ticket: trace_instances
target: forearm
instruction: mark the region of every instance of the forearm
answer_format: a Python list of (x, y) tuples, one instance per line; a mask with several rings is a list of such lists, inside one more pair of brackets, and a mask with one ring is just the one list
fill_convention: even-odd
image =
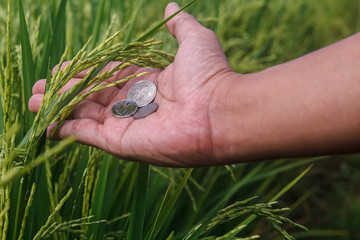
[(228, 89), (223, 91), (228, 95), (225, 105), (224, 116), (229, 125), (218, 129), (223, 129), (221, 140), (226, 144), (220, 148), (217, 154), (222, 155), (229, 161), (244, 161), (262, 160), (275, 158), (309, 156), (356, 152), (360, 149), (360, 33), (349, 38), (325, 48), (292, 61), (268, 69), (258, 73), (247, 75), (239, 75), (228, 83)]

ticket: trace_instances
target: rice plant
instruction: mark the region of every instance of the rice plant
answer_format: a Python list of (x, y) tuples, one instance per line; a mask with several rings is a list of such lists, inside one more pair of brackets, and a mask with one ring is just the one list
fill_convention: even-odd
[[(93, 93), (140, 75), (131, 75), (112, 83), (104, 81), (118, 71), (132, 64), (156, 68), (165, 68), (173, 59), (176, 49), (175, 42), (164, 29), (163, 10), (168, 1), (90, 1), (86, 0), (32, 1), (0, 1), (0, 44), (5, 47), (0, 50), (0, 93), (1, 99), (0, 120), (0, 239), (237, 239), (255, 239), (260, 237), (259, 222), (265, 222), (280, 239), (294, 239), (286, 230), (295, 227), (300, 231), (305, 231), (303, 227), (283, 215), (290, 209), (282, 206), (275, 208), (276, 202), (296, 184), (309, 170), (308, 166), (322, 158), (302, 159), (295, 161), (285, 161), (194, 169), (174, 169), (157, 167), (120, 160), (100, 150), (75, 143), (74, 137), (57, 142), (46, 139), (46, 129), (51, 123), (64, 121), (76, 104)], [(321, 46), (309, 38), (308, 31), (314, 31), (321, 27), (308, 20), (296, 35), (304, 41), (291, 56), (288, 52), (297, 42), (282, 45), (288, 37), (277, 33), (290, 31), (282, 21), (289, 21), (294, 12), (301, 12), (301, 16), (293, 19), (293, 25), (310, 14), (316, 7), (329, 7), (328, 1), (320, 1), (311, 9), (311, 2), (305, 0), (291, 4), (287, 1), (242, 1), (228, 0), (205, 3), (201, 1), (183, 1), (183, 6), (197, 16), (203, 24), (215, 30), (220, 38), (231, 65), (238, 71), (253, 72), (279, 62), (278, 57), (284, 61)], [(46, 92), (39, 112), (34, 116), (28, 111), (27, 106), (33, 84), (40, 78), (46, 78)], [(88, 68), (86, 76), (69, 90), (60, 94), (61, 89), (73, 76)], [(331, 25), (334, 32), (333, 40), (348, 34), (353, 30), (337, 26), (349, 26), (341, 22)], [(276, 182), (275, 175), (299, 168), (301, 174), (293, 174), (287, 183)], [(100, 72), (109, 61), (119, 61), (119, 65), (109, 72)], [(67, 60), (67, 66), (62, 70), (58, 67), (51, 71), (56, 65), (61, 66)], [(229, 18), (228, 9), (234, 9), (234, 17)], [(268, 28), (270, 23), (279, 25), (274, 29)], [(326, 44), (329, 40), (320, 42)]]

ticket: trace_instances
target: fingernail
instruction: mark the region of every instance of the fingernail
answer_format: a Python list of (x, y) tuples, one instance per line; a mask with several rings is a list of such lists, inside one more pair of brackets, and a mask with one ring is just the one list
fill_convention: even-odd
[(180, 9), (180, 8), (176, 2), (172, 2), (172, 3), (176, 8)]

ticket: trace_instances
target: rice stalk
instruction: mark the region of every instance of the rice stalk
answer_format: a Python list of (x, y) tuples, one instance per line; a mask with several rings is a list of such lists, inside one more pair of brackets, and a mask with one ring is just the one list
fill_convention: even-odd
[(19, 233), (18, 240), (21, 240), (23, 237), (25, 231), (26, 219), (28, 215), (30, 207), (31, 207), (33, 200), (35, 192), (35, 189), (36, 187), (34, 183), (33, 184), (31, 188), (31, 191), (26, 205), (23, 217), (21, 224), (21, 228)]
[[(43, 235), (43, 238), (46, 238), (52, 236), (57, 232), (73, 232), (73, 233), (85, 235), (86, 231), (83, 230), (85, 226), (86, 226), (103, 223), (107, 223), (107, 220), (91, 221), (91, 218), (95, 217), (93, 216), (88, 216), (79, 219), (75, 219), (70, 221), (64, 222), (59, 223), (61, 224), (53, 224), (49, 229), (46, 234)], [(80, 229), (76, 229), (80, 227), (82, 228)]]
[[(143, 66), (153, 63), (145, 59), (141, 53), (135, 51), (148, 51), (148, 49), (161, 43), (153, 40), (150, 40), (142, 43), (130, 44), (113, 44), (113, 41), (119, 33), (116, 33), (101, 44), (88, 54), (85, 50), (89, 44), (90, 40), (79, 52), (70, 63), (66, 66), (64, 70), (59, 69), (64, 60), (66, 53), (64, 54), (54, 75), (49, 84), (48, 91), (45, 93), (43, 102), (35, 119), (33, 128), (29, 132), (31, 133), (25, 137), (20, 145), (21, 146), (28, 142), (33, 143), (27, 148), (32, 148), (34, 143), (38, 142), (40, 137), (45, 131), (47, 127), (59, 119), (63, 121), (75, 105), (81, 101), (90, 94), (103, 89), (128, 80), (133, 77), (141, 76), (145, 73), (130, 76), (104, 86), (99, 85), (112, 75), (117, 71), (123, 69), (128, 66), (129, 62), (136, 63)], [(70, 79), (80, 72), (90, 68), (90, 69), (84, 78), (77, 83), (64, 93), (58, 96), (61, 89)], [(97, 69), (109, 60), (120, 61), (119, 65), (108, 72), (104, 72), (96, 76), (93, 76)], [(79, 94), (87, 87), (91, 87), (87, 93)]]
[[(288, 184), (279, 191), (269, 202), (270, 203), (274, 202), (275, 201), (282, 195), (288, 191), (290, 189), (302, 178), (303, 178), (306, 173), (311, 169), (312, 165), (309, 166), (309, 167), (302, 172), (294, 179)], [(277, 224), (271, 221), (270, 222), (270, 223), (276, 231), (277, 230), (280, 234), (280, 236), (285, 238), (286, 239), (291, 239), (292, 237), (290, 236), (280, 228), (279, 227)], [(253, 214), (240, 223), (240, 225), (248, 224), (253, 221), (256, 217), (258, 215), (254, 214)], [(308, 229), (303, 226), (295, 223), (292, 225), (294, 225), (307, 231), (307, 230)], [(235, 236), (240, 230), (238, 231), (233, 231), (231, 234), (231, 236)]]
[[(297, 227), (307, 230), (306, 228), (300, 225), (293, 222), (289, 219), (278, 214), (280, 214), (291, 209), (287, 208), (275, 209), (272, 206), (278, 202), (261, 203), (250, 205), (246, 205), (257, 197), (253, 197), (251, 198), (237, 202), (217, 212), (216, 216), (208, 223), (201, 234), (202, 235), (208, 232), (213, 228), (219, 225), (232, 221), (237, 218), (244, 215), (249, 215), (253, 214), (263, 218), (268, 221), (273, 228), (277, 231), (282, 239), (293, 240), (294, 238), (289, 235), (281, 226), (286, 223), (291, 224)], [(231, 239), (235, 238), (234, 233), (237, 233), (242, 230), (248, 225), (242, 224), (236, 227), (228, 233), (223, 236), (218, 238), (216, 236), (209, 239)], [(197, 226), (185, 239), (189, 239), (195, 232), (203, 223)], [(257, 239), (257, 236), (253, 237)]]
[[(53, 220), (54, 222), (54, 219), (55, 215), (59, 212), (62, 207), (67, 199), (69, 198), (71, 193), (72, 193), (72, 189), (70, 188), (67, 194), (60, 200), (59, 204), (55, 207), (54, 211), (50, 214), (46, 222), (40, 229), (34, 237), (34, 239), (40, 239), (47, 234), (50, 230), (49, 226), (50, 227), (55, 225), (50, 225)], [(56, 222), (55, 222), (51, 224), (56, 224)]]
[[(103, 153), (95, 149), (91, 148), (90, 149), (90, 154), (89, 152), (90, 157), (86, 169), (85, 168), (86, 173), (84, 186), (83, 197), (82, 212), (82, 216), (85, 217), (90, 216), (91, 212), (90, 206), (92, 198), (93, 199), (94, 199), (95, 187), (96, 165), (99, 160), (103, 155)], [(87, 228), (87, 227), (88, 226), (84, 225), (83, 231), (86, 232)]]
[(58, 196), (62, 196), (64, 193), (68, 182), (71, 178), (71, 172), (74, 170), (75, 166), (75, 165), (80, 157), (82, 152), (83, 152), (83, 146), (78, 146), (80, 147), (76, 147), (74, 151), (70, 152), (69, 156), (66, 159), (64, 169), (59, 177), (57, 185), (58, 186), (56, 192)]
[[(11, 1), (8, 1), (7, 7), (6, 30), (6, 57), (7, 61), (5, 69), (5, 74), (0, 76), (0, 89), (2, 111), (2, 115), (3, 139), (4, 139), (0, 155), (1, 159), (0, 159), (2, 167), (0, 174), (1, 180), (4, 175), (8, 173), (11, 166), (10, 158), (11, 160), (11, 151), (12, 147), (13, 137), (9, 136), (8, 132), (11, 128), (12, 103), (13, 97), (12, 98), (13, 88), (11, 82), (13, 76), (12, 67), (12, 61), (10, 38), (10, 24), (11, 14), (10, 16), (11, 8)], [(7, 238), (7, 234), (9, 223), (10, 195), (11, 185), (4, 186), (0, 184), (0, 211), (1, 215), (0, 220), (0, 239), (4, 240)]]
[(32, 170), (37, 166), (41, 164), (47, 160), (51, 157), (63, 151), (64, 149), (75, 141), (75, 137), (70, 137), (60, 142), (55, 146), (46, 151), (31, 162), (21, 167), (12, 168), (3, 175), (1, 176), (0, 181), (0, 187), (6, 186), (16, 179), (23, 176), (28, 173)]
[(46, 161), (45, 164), (46, 179), (47, 185), (48, 195), (49, 193), (50, 204), (49, 209), (50, 207), (50, 212), (54, 211), (55, 208), (57, 204), (58, 204), (56, 199), (54, 195), (54, 190), (52, 184), (52, 175), (49, 162)]

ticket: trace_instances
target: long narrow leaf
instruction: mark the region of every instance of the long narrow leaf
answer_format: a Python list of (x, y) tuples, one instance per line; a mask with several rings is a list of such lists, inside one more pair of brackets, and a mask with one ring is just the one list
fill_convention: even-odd
[(147, 234), (145, 239), (147, 240), (151, 240), (156, 239), (157, 234), (158, 234), (170, 213), (176, 202), (180, 194), (183, 189), (193, 170), (194, 169), (189, 169), (175, 190), (175, 191), (167, 203), (164, 208), (159, 209), (158, 216), (155, 222), (151, 231)]
[(144, 163), (138, 163), (138, 173), (136, 185), (135, 190), (133, 203), (131, 211), (130, 222), (127, 234), (127, 239), (132, 240), (143, 239), (143, 232), (145, 217), (145, 211), (147, 190), (148, 182), (149, 169), (149, 165)]
[(288, 184), (277, 193), (269, 202), (271, 202), (275, 201), (289, 190), (302, 178), (303, 178), (304, 175), (311, 169), (313, 165), (311, 165), (306, 169), (297, 177)]
[(198, 0), (193, 0), (187, 4), (179, 10), (164, 20), (154, 27), (152, 28), (147, 32), (135, 41), (139, 42), (137, 41), (143, 41), (154, 34), (154, 33), (167, 23), (170, 20), (174, 17), (179, 13), (184, 10)]
[[(106, 190), (106, 185), (108, 177), (108, 173), (110, 164), (111, 156), (107, 153), (104, 160), (103, 165), (100, 170), (99, 178), (97, 181), (96, 188), (94, 196), (95, 197), (94, 202), (92, 208), (92, 215), (96, 216), (95, 217), (94, 220), (96, 221), (101, 220), (102, 215), (104, 207), (103, 203), (105, 199), (104, 198)], [(93, 239), (101, 239), (101, 233), (99, 224), (96, 224), (89, 227), (88, 236), (92, 235)]]
[(97, 12), (95, 20), (95, 23), (93, 28), (93, 32), (92, 37), (93, 35), (93, 41), (91, 47), (91, 48), (95, 48), (96, 45), (99, 38), (100, 29), (101, 21), (102, 17), (103, 19), (104, 12), (105, 0), (100, 0), (100, 1)]
[[(301, 173), (293, 180), (278, 192), (269, 202), (271, 202), (275, 201), (284, 194), (296, 184), (311, 168), (314, 165), (311, 165)], [(252, 215), (247, 218), (241, 223), (237, 226), (246, 225), (247, 225), (253, 221), (257, 216), (256, 215)], [(242, 229), (239, 228), (239, 230), (231, 232), (231, 234), (229, 234), (225, 240), (229, 240), (236, 236)]]
[[(35, 82), (35, 78), (34, 65), (32, 51), (26, 22), (24, 14), (23, 3), (22, 5), (22, 0), (19, 0), (19, 9), (20, 25), (20, 29), (21, 35), (20, 33), (21, 43), (22, 65), (24, 84), (25, 102), (27, 103), (30, 98), (32, 94), (31, 91), (32, 87)], [(33, 120), (33, 115), (27, 110), (25, 110), (26, 120), (26, 124), (29, 129), (32, 124)]]
[(135, 26), (137, 21), (138, 16), (142, 8), (143, 8), (144, 0), (140, 0), (140, 2), (135, 4), (137, 5), (137, 7), (130, 21), (130, 23), (129, 27), (128, 27), (125, 35), (123, 40), (125, 43), (129, 43), (132, 39), (134, 35)]
[[(66, 33), (65, 29), (66, 27), (66, 6), (67, 0), (62, 0), (57, 11), (56, 17), (53, 26), (51, 23), (51, 13), (49, 9), (49, 13), (50, 17), (49, 22), (49, 26), (50, 30), (46, 38), (45, 43), (45, 47), (44, 45), (45, 50), (43, 53), (40, 65), (40, 71), (36, 76), (41, 78), (46, 77), (48, 69), (54, 67), (59, 61), (65, 49), (65, 45)], [(51, 29), (56, 29), (51, 35)], [(49, 64), (49, 58), (50, 60), (50, 67)]]

